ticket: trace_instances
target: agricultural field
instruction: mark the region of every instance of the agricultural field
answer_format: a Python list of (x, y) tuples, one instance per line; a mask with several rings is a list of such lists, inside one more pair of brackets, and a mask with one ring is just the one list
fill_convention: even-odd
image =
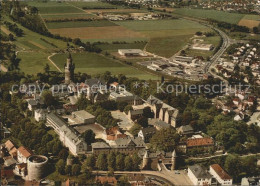
[(98, 1), (94, 2), (81, 2), (77, 1), (79, 2), (69, 2), (69, 4), (73, 5), (80, 8), (89, 9), (116, 9), (120, 7), (107, 3)]
[(192, 9), (185, 8), (178, 8), (173, 11), (174, 14), (178, 14), (180, 15), (194, 17), (206, 19), (213, 19), (219, 21), (227, 22), (233, 24), (238, 24), (240, 20), (244, 17), (244, 14), (234, 13), (230, 13), (221, 11), (213, 10)]
[(133, 38), (134, 41), (136, 37), (137, 38), (141, 38), (144, 36), (143, 35), (139, 33), (128, 29), (124, 27), (118, 26), (108, 26), (104, 27), (91, 27), (71, 28), (51, 29), (49, 30), (54, 34), (59, 34), (63, 36), (74, 38), (89, 39), (95, 39), (99, 41), (107, 41), (102, 39), (116, 39), (114, 40), (125, 38)]
[(144, 21), (125, 21), (115, 22), (122, 26), (137, 31), (142, 34), (149, 39), (146, 49), (148, 51), (164, 57), (170, 57), (183, 48), (189, 41), (192, 36), (198, 31), (210, 31), (210, 29), (198, 23), (192, 21), (181, 19), (175, 19), (171, 20), (166, 20)]
[(141, 49), (143, 50), (146, 44), (146, 42), (137, 42), (135, 43), (118, 44), (102, 44), (96, 45), (104, 51), (115, 52), (117, 52), (119, 48), (120, 49), (127, 49), (132, 48), (137, 49)]
[(239, 22), (238, 24), (242, 26), (246, 26), (250, 28), (257, 27), (260, 25), (260, 16), (258, 15), (245, 15)]
[(72, 6), (67, 3), (56, 2), (52, 1), (53, 2), (47, 2), (31, 1), (27, 3), (31, 6), (34, 6), (38, 8), (40, 14), (51, 14), (68, 13), (84, 13), (84, 11), (76, 7)]
[(41, 14), (41, 17), (46, 20), (61, 19), (72, 19), (87, 18), (95, 18), (96, 16), (91, 14), (83, 13), (62, 13), (60, 14)]
[[(153, 75), (150, 75), (147, 73), (130, 66), (122, 64), (104, 56), (92, 53), (75, 53), (77, 54), (72, 54), (72, 57), (75, 64), (75, 71), (78, 72), (86, 73), (92, 75), (94, 75), (106, 72), (106, 71), (110, 71), (113, 75), (121, 74), (119, 73), (124, 74), (129, 77), (136, 77), (142, 79), (153, 79), (157, 78)], [(67, 55), (65, 54), (57, 54), (51, 58), (57, 65), (59, 68), (63, 69), (66, 59)]]
[(46, 22), (48, 29), (54, 29), (67, 28), (71, 28), (92, 27), (103, 27), (118, 26), (112, 22), (111, 22), (107, 20), (97, 20), (93, 21), (75, 21), (57, 22)]

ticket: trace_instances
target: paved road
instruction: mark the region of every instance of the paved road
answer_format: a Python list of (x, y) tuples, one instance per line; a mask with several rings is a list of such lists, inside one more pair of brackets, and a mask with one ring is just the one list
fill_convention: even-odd
[[(168, 185), (192, 185), (192, 183), (188, 177), (186, 172), (183, 170), (179, 171), (180, 174), (175, 174), (174, 171), (170, 171), (165, 168), (161, 171), (150, 171), (146, 170), (138, 171), (116, 171), (113, 173), (117, 175), (124, 174), (143, 174), (147, 176), (150, 176), (163, 181)], [(107, 171), (92, 171), (101, 174), (107, 174)]]

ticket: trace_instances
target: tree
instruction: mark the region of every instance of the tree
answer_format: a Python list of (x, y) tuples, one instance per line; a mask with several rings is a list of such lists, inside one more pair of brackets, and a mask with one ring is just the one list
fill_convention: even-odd
[(179, 136), (175, 129), (171, 128), (166, 128), (168, 129), (163, 129), (159, 131), (156, 132), (153, 136), (150, 141), (152, 147), (157, 150), (162, 150), (166, 152), (170, 152), (173, 151), (178, 142), (180, 137)]
[(90, 168), (93, 169), (94, 169), (95, 165), (95, 158), (92, 154), (90, 157), (89, 155), (85, 161), (84, 161), (83, 166), (83, 170), (85, 173), (85, 170)]
[(127, 105), (124, 109), (125, 114), (128, 114), (129, 111), (134, 109), (132, 107), (131, 105)]
[(127, 102), (118, 102), (118, 106), (117, 104), (118, 110), (121, 110), (119, 111), (123, 112), (125, 108), (128, 104)]
[(138, 118), (137, 121), (138, 124), (145, 128), (148, 127), (148, 118), (147, 118), (143, 116), (142, 116)]
[(70, 165), (66, 165), (65, 170), (65, 174), (67, 175), (71, 175), (72, 171), (72, 166)]
[(150, 107), (145, 107), (143, 110), (143, 116), (147, 118), (154, 118), (154, 113), (152, 112)]
[(90, 144), (93, 143), (95, 140), (95, 133), (90, 129), (88, 130), (86, 130), (83, 134), (82, 132), (82, 136), (85, 141), (88, 145), (92, 145)]
[(115, 171), (116, 167), (116, 156), (114, 152), (112, 152), (108, 154), (107, 159), (108, 167), (114, 169)]
[(136, 123), (130, 128), (130, 133), (135, 136), (137, 136), (139, 131), (142, 129), (142, 126)]
[(116, 169), (119, 170), (123, 170), (124, 168), (124, 156), (122, 154), (118, 154), (116, 157)]
[(58, 155), (59, 159), (63, 159), (65, 162), (67, 158), (69, 154), (69, 153), (67, 149), (63, 148), (59, 153)]
[(44, 72), (47, 74), (49, 74), (50, 68), (49, 64), (46, 64), (44, 68)]
[(72, 175), (77, 176), (80, 174), (81, 168), (79, 164), (73, 164), (72, 167), (71, 171)]
[(258, 27), (253, 27), (253, 32), (254, 34), (258, 34), (259, 32), (259, 31)]
[(233, 155), (228, 155), (225, 161), (225, 163), (224, 167), (227, 172), (231, 175), (232, 175), (234, 180), (235, 180), (236, 182), (239, 177), (240, 172), (241, 174), (241, 167), (242, 169), (241, 163), (238, 157)]
[(139, 166), (142, 160), (137, 154), (138, 153), (134, 153), (132, 156), (132, 169), (135, 170), (139, 170), (140, 169)]
[(65, 172), (65, 163), (63, 159), (60, 159), (56, 164), (56, 171), (61, 174), (63, 175)]
[(100, 153), (102, 154), (99, 154), (98, 159), (97, 157), (96, 167), (100, 170), (106, 170), (107, 168), (107, 162), (106, 155), (104, 153)]
[(131, 157), (130, 156), (126, 156), (124, 162), (124, 166), (125, 170), (129, 170), (128, 171), (132, 170), (132, 162), (133, 164)]
[(8, 36), (10, 41), (14, 41), (14, 35), (10, 33)]
[(45, 105), (48, 106), (56, 105), (56, 100), (52, 94), (52, 93), (53, 92), (49, 91), (45, 90), (47, 91), (43, 91), (41, 96), (43, 99)]
[(79, 110), (85, 110), (90, 103), (89, 100), (88, 101), (86, 97), (82, 95), (79, 99), (78, 99), (76, 104)]

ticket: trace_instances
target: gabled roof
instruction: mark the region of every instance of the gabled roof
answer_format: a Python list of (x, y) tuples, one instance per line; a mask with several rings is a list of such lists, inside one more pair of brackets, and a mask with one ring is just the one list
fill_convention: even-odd
[(190, 169), (190, 170), (194, 175), (197, 179), (208, 179), (212, 177), (213, 176), (209, 174), (206, 169), (205, 169), (199, 165), (194, 165), (192, 166), (187, 167)]
[(33, 155), (32, 151), (23, 146), (22, 146), (18, 148), (18, 152), (19, 152), (26, 158), (31, 157), (29, 156)]
[(5, 146), (9, 152), (12, 148), (14, 148), (15, 147), (13, 143), (9, 140), (5, 142)]
[(220, 178), (224, 180), (227, 179), (232, 179), (222, 168), (219, 164), (215, 164), (211, 165), (211, 168), (218, 174)]
[(214, 145), (214, 142), (212, 138), (206, 137), (208, 138), (204, 138), (188, 139), (187, 142), (187, 147), (202, 146)]

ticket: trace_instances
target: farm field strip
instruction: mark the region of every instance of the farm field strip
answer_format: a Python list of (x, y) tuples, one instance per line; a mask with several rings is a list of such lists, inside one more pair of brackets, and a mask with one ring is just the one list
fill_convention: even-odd
[(189, 16), (194, 17), (208, 19), (213, 19), (218, 21), (229, 22), (227, 23), (237, 24), (244, 16), (244, 14), (234, 13), (230, 13), (221, 11), (213, 10), (192, 9), (185, 8), (176, 8), (173, 13), (185, 16)]
[(74, 28), (76, 29), (82, 27), (86, 28), (87, 27), (102, 27), (113, 26), (117, 26), (116, 24), (107, 20), (97, 20), (93, 21), (75, 21), (57, 22), (48, 22), (46, 23), (49, 30), (50, 29), (69, 28)]
[(139, 33), (128, 29), (121, 26), (108, 26), (104, 27), (92, 27), (72, 28), (66, 28), (54, 29), (50, 29), (50, 31), (54, 34), (59, 34), (63, 36), (74, 38), (89, 39), (105, 39), (124, 38), (137, 38), (144, 37), (143, 35)]

